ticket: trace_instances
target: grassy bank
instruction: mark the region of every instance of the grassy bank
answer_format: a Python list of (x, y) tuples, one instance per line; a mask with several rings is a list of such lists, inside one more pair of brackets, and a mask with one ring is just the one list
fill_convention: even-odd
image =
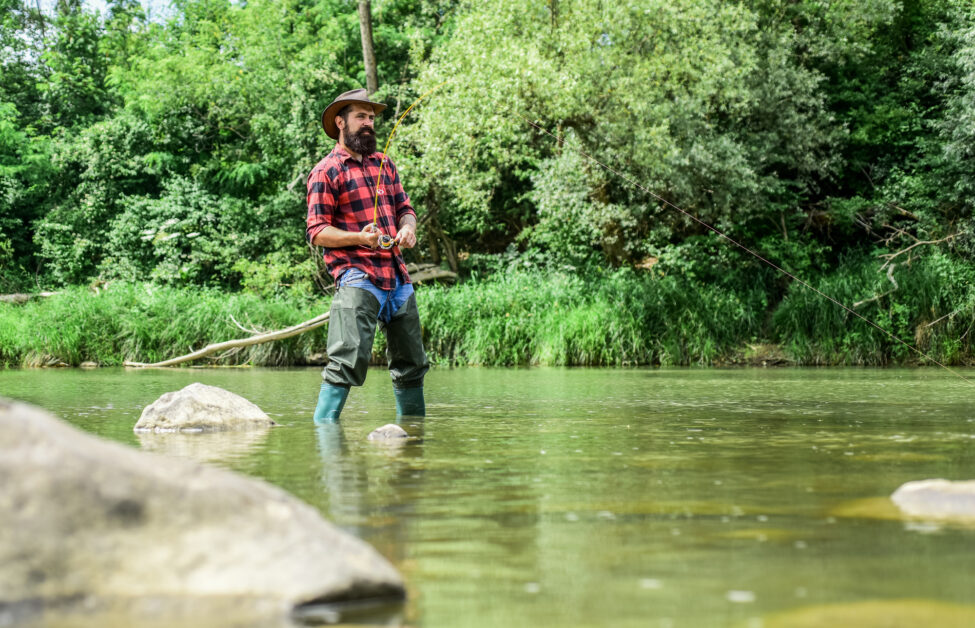
[(756, 290), (742, 294), (711, 286), (684, 282), (674, 277), (660, 277), (624, 272), (586, 280), (569, 275), (510, 274), (488, 282), (463, 284), (452, 288), (437, 288), (424, 291), (422, 297), (428, 349), (441, 360), (459, 363), (510, 365), (524, 364), (573, 365), (710, 364), (759, 334), (762, 316), (762, 294)]
[[(289, 326), (318, 315), (326, 305), (263, 299), (249, 294), (230, 294), (198, 289), (179, 289), (139, 284), (114, 284), (97, 293), (85, 288), (67, 289), (52, 297), (19, 305), (0, 305), (0, 364), (34, 366), (62, 363), (72, 365), (93, 361), (103, 365), (119, 365), (128, 360), (153, 362), (177, 356), (211, 343), (249, 335), (234, 324), (234, 319), (247, 328), (275, 329)], [(300, 363), (308, 356), (324, 350), (324, 335), (318, 330), (281, 341), (248, 347), (220, 362), (227, 364), (284, 365)]]
[[(789, 286), (783, 299), (770, 306), (765, 287), (738, 288), (695, 282), (679, 277), (620, 271), (586, 279), (575, 276), (513, 273), (451, 287), (420, 287), (418, 295), (426, 345), (432, 360), (439, 363), (495, 365), (673, 365), (746, 363), (755, 346), (773, 347), (777, 360), (792, 364), (845, 365), (925, 364), (924, 360), (889, 336), (799, 285)], [(0, 363), (10, 366), (75, 365), (88, 361), (114, 366), (127, 360), (151, 362), (173, 357), (208, 344), (248, 335), (233, 323), (260, 330), (284, 328), (326, 311), (329, 301), (269, 300), (248, 294), (115, 283), (97, 294), (83, 287), (66, 290), (57, 296), (20, 305), (0, 305)], [(872, 260), (853, 260), (839, 271), (813, 279), (815, 287), (847, 304), (895, 336), (950, 365), (974, 363), (975, 271), (933, 256), (898, 271), (896, 287)], [(222, 360), (221, 364), (287, 365), (311, 363), (325, 351), (325, 327), (284, 341), (252, 346)], [(383, 339), (377, 334), (376, 359), (382, 361)]]

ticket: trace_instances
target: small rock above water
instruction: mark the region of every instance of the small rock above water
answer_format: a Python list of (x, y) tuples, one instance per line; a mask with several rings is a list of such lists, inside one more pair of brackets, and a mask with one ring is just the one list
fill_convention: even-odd
[[(364, 600), (395, 600), (404, 597), (403, 583), (395, 569), (370, 546), (325, 521), (317, 511), (270, 484), (197, 463), (150, 454), (88, 435), (33, 407), (0, 398), (0, 522), (0, 610), (22, 608), (33, 614), (49, 607), (60, 613), (76, 600), (86, 614), (90, 608), (134, 604), (153, 609), (154, 620), (172, 605), (178, 610), (215, 602), (231, 608), (257, 606), (285, 615), (307, 604)], [(111, 625), (141, 625), (133, 620)]]
[(395, 424), (387, 424), (372, 431), (367, 438), (371, 441), (377, 441), (403, 439), (408, 438), (408, 433), (401, 427)]
[(260, 429), (276, 426), (275, 422), (255, 404), (236, 394), (220, 388), (199, 383), (193, 383), (178, 391), (166, 393), (144, 409), (140, 418), (134, 427), (135, 431), (171, 432), (176, 431), (214, 431)]
[(926, 517), (940, 519), (962, 519), (968, 521), (975, 521), (975, 480), (963, 481), (951, 481), (944, 479), (931, 479), (905, 483), (892, 494), (891, 499), (905, 515), (917, 517)]

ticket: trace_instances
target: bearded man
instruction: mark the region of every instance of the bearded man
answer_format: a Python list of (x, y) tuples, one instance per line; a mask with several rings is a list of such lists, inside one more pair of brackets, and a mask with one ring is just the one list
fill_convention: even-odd
[(328, 359), (314, 416), (315, 424), (334, 422), (339, 418), (351, 386), (361, 386), (365, 380), (377, 325), (381, 325), (387, 340), (387, 354), (398, 416), (424, 416), (423, 380), (429, 365), (422, 343), (420, 322), (413, 287), (400, 250), (416, 245), (416, 215), (401, 184), (395, 165), (376, 150), (374, 119), (386, 106), (370, 100), (364, 88), (342, 93), (323, 112), (321, 122), (327, 136), (338, 141), (333, 150), (314, 167), (307, 180), (306, 238), (314, 245), (324, 247), (324, 260), (338, 287), (330, 312), (327, 348)]

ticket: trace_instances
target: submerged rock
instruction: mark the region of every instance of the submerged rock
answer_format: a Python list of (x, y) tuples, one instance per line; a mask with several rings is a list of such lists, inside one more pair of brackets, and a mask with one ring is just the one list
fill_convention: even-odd
[(905, 483), (892, 494), (891, 499), (904, 514), (915, 517), (925, 517), (939, 519), (958, 519), (968, 521), (975, 521), (975, 481), (951, 481), (943, 479), (930, 479)]
[(186, 458), (206, 463), (221, 463), (216, 465), (227, 468), (226, 462), (242, 458), (253, 453), (267, 441), (269, 430), (248, 430), (246, 431), (213, 431), (201, 433), (163, 433), (152, 431), (138, 431), (136, 435), (142, 450), (179, 458)]
[(162, 599), (157, 608), (187, 607), (187, 601), (198, 600), (274, 609), (282, 616), (310, 604), (363, 600), (399, 600), (405, 595), (402, 580), (394, 568), (370, 546), (325, 521), (317, 511), (270, 484), (190, 461), (166, 458), (90, 436), (33, 407), (0, 398), (0, 556), (0, 609), (28, 609), (32, 614), (48, 606), (59, 613), (74, 600), (85, 606), (123, 607), (130, 604)]
[(919, 626), (927, 626), (943, 628), (975, 625), (975, 606), (956, 604), (926, 599), (894, 599), (807, 606), (775, 613), (764, 617), (762, 623), (765, 628), (813, 628), (846, 626), (860, 628), (915, 628)]
[(193, 383), (178, 391), (166, 393), (144, 409), (134, 431), (218, 431), (268, 428), (277, 425), (259, 407), (240, 396), (220, 388), (199, 383)]
[(373, 441), (404, 439), (408, 438), (408, 433), (402, 428), (395, 424), (387, 424), (374, 430), (368, 435), (367, 439)]

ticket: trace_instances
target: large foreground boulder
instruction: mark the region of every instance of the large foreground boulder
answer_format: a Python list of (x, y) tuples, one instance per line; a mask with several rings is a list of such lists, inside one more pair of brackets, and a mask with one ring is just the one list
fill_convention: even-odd
[(163, 457), (92, 437), (33, 407), (0, 398), (0, 584), (0, 618), (18, 605), (34, 609), (82, 602), (86, 608), (128, 599), (145, 608), (148, 600), (177, 600), (185, 610), (185, 600), (210, 598), (224, 607), (261, 606), (286, 614), (302, 605), (361, 600), (400, 600), (404, 595), (403, 583), (395, 569), (370, 546), (325, 521), (317, 511), (269, 484), (190, 461)]
[(951, 481), (943, 479), (930, 479), (905, 483), (892, 494), (891, 498), (901, 511), (909, 516), (939, 519), (954, 519), (975, 522), (975, 481)]
[(277, 424), (256, 405), (244, 398), (221, 388), (197, 383), (193, 383), (178, 391), (166, 393), (144, 409), (134, 431), (158, 431), (162, 432), (185, 431), (213, 431), (263, 429)]

